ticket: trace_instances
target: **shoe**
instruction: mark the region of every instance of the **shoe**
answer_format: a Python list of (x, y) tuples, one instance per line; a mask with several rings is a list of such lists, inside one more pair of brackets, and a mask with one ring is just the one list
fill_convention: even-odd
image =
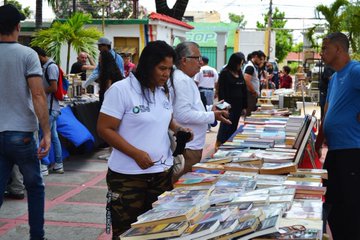
[(41, 172), (42, 176), (46, 176), (49, 175), (48, 166), (43, 164), (41, 164)]
[(64, 173), (63, 164), (64, 163), (55, 163), (53, 168), (53, 172), (55, 173), (62, 174)]
[(4, 196), (4, 198), (19, 200), (20, 200), (24, 199), (25, 195), (24, 197), (24, 193), (14, 193), (7, 191), (5, 191)]

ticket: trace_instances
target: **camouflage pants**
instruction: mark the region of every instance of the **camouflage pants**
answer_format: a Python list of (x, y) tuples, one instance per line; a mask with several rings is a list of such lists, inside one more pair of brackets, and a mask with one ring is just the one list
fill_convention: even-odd
[(107, 175), (107, 181), (108, 189), (112, 192), (112, 196), (110, 204), (110, 208), (113, 234), (113, 239), (118, 239), (119, 235), (131, 227), (131, 223), (136, 221), (138, 216), (152, 208), (152, 203), (156, 201), (158, 196), (164, 192), (172, 189), (171, 178), (171, 169), (160, 173), (146, 174), (130, 175), (117, 173), (109, 169)]

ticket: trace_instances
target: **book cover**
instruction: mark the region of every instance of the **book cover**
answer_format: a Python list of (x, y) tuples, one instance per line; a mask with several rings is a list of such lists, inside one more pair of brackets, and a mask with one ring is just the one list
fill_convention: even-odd
[(213, 170), (225, 170), (224, 167), (224, 165), (216, 163), (197, 163), (193, 165), (192, 168), (193, 171), (200, 169)]
[(223, 222), (221, 222), (218, 228), (212, 233), (204, 236), (200, 238), (196, 238), (199, 240), (216, 238), (216, 237), (227, 234), (231, 232), (238, 226), (239, 222), (237, 219), (232, 219), (234, 220), (227, 220)]
[(304, 174), (288, 174), (287, 179), (287, 180), (296, 181), (305, 181), (314, 182), (318, 182), (318, 183), (322, 181), (322, 179), (320, 175)]
[(183, 221), (188, 221), (190, 218), (194, 213), (196, 209), (195, 207), (190, 207), (192, 208), (183, 208), (167, 210), (160, 210), (156, 208), (154, 208), (137, 217), (138, 221), (131, 224), (132, 227), (148, 226), (156, 224), (167, 223)]
[(211, 221), (218, 220), (221, 222), (225, 221), (230, 215), (231, 213), (229, 208), (225, 206), (220, 206), (222, 207), (211, 207), (206, 210), (203, 214), (203, 216), (199, 219), (198, 223), (203, 223)]
[(256, 237), (264, 235), (278, 232), (279, 216), (280, 215), (276, 215), (271, 217), (264, 219), (266, 220), (261, 221), (258, 227), (254, 232), (247, 235), (243, 237), (239, 238), (239, 240), (243, 240), (252, 239)]
[(292, 239), (303, 240), (321, 240), (322, 238), (322, 231), (317, 229), (310, 228), (302, 230), (296, 230), (289, 228), (281, 228), (280, 227), (279, 232), (266, 235), (254, 238), (253, 240), (288, 240)]
[(327, 170), (325, 169), (308, 169), (301, 168), (297, 169), (297, 171), (293, 171), (289, 173), (294, 175), (299, 174), (305, 174), (316, 175), (320, 175), (323, 179), (327, 179), (328, 175)]
[(293, 163), (264, 163), (260, 169), (260, 171), (259, 169), (260, 174), (277, 174), (275, 175), (283, 174), (287, 174), (291, 172), (295, 172), (297, 169), (297, 164)]
[(192, 172), (188, 172), (182, 176), (181, 177), (175, 184), (174, 182), (174, 187), (194, 186), (197, 185), (210, 185), (214, 184), (217, 180), (217, 175), (215, 174), (208, 174)]
[(189, 225), (187, 221), (181, 221), (183, 222), (168, 223), (148, 226), (142, 227), (133, 227), (128, 230), (121, 235), (119, 239), (126, 240), (130, 240), (153, 239), (157, 239), (171, 237), (175, 237), (180, 235), (187, 229)]
[(261, 166), (262, 165), (252, 164), (248, 164), (232, 163), (228, 163), (224, 165), (225, 172), (226, 171), (236, 171), (253, 172), (258, 173)]
[(174, 240), (189, 240), (203, 237), (204, 236), (212, 233), (219, 227), (220, 223), (218, 220), (214, 220), (216, 221), (213, 221), (202, 223), (195, 224), (188, 227), (179, 237), (173, 238), (171, 239)]
[(232, 232), (218, 237), (217, 239), (220, 240), (224, 240), (231, 239), (243, 236), (250, 233), (254, 232), (258, 227), (260, 222), (258, 218), (251, 218), (249, 219), (239, 223)]

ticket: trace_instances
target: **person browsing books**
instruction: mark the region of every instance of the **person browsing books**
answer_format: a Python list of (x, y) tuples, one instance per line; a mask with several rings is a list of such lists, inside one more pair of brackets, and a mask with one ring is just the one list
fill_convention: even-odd
[(193, 135), (189, 128), (182, 128), (172, 117), (173, 109), (167, 81), (172, 79), (173, 65), (175, 54), (173, 48), (163, 41), (155, 41), (149, 43), (143, 50), (135, 73), (130, 73), (129, 77), (112, 85), (106, 92), (98, 119), (97, 130), (99, 134), (113, 149), (108, 162), (107, 184), (109, 191), (108, 196), (110, 200), (109, 207), (113, 231), (113, 239), (118, 239), (121, 233), (130, 228), (130, 224), (136, 221), (138, 216), (150, 209), (153, 202), (157, 200), (157, 196), (172, 188), (172, 181), (171, 183), (173, 160), (172, 153), (170, 149), (170, 140), (168, 134), (168, 128), (174, 132), (183, 131), (191, 133), (190, 141)]
[(228, 110), (217, 110), (215, 105), (213, 106), (212, 111), (207, 112), (201, 100), (200, 94), (196, 84), (193, 78), (200, 70), (202, 61), (198, 44), (194, 42), (182, 42), (176, 46), (175, 50), (176, 54), (175, 64), (177, 69), (174, 72), (174, 84), (173, 93), (174, 99), (173, 103), (174, 113), (174, 117), (181, 125), (191, 128), (194, 132), (194, 139), (186, 144), (183, 154), (185, 161), (184, 173), (191, 171), (192, 165), (200, 162), (202, 155), (202, 150), (205, 144), (206, 133), (208, 124), (212, 124), (216, 120), (229, 124), (232, 124), (228, 119)]
[(218, 91), (219, 100), (224, 100), (232, 106), (229, 110), (229, 118), (233, 124), (230, 125), (221, 123), (218, 131), (216, 143), (216, 148), (229, 139), (233, 133), (237, 130), (239, 121), (241, 115), (246, 115), (247, 101), (247, 89), (243, 74), (242, 73), (241, 68), (245, 60), (244, 54), (240, 52), (232, 54), (229, 59), (228, 63), (222, 71), (221, 71), (219, 79), (217, 93)]
[[(324, 209), (328, 215), (327, 219), (334, 239), (340, 239), (344, 240), (351, 239), (360, 239), (360, 233), (359, 229), (360, 223), (360, 194), (356, 187), (360, 185), (360, 162), (359, 160), (360, 152), (360, 62), (350, 60), (349, 49), (349, 40), (345, 34), (338, 32), (327, 35), (323, 40), (321, 51), (321, 56), (324, 62), (336, 71), (333, 75), (328, 88), (328, 92), (325, 105), (325, 115), (323, 125), (323, 132), (328, 146), (328, 150), (324, 164), (324, 168), (328, 170), (328, 180), (324, 183), (327, 187)], [(319, 137), (317, 138), (316, 147), (318, 151), (323, 141), (321, 138), (322, 131), (320, 127)]]

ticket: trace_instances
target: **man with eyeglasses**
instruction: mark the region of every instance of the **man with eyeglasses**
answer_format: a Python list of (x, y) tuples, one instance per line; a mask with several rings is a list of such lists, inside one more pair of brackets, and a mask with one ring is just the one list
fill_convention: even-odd
[(175, 64), (177, 69), (174, 72), (173, 78), (174, 82), (173, 106), (174, 112), (174, 117), (181, 126), (193, 129), (194, 135), (194, 139), (186, 144), (184, 153), (185, 165), (183, 172), (184, 173), (191, 171), (192, 165), (200, 162), (202, 155), (202, 150), (205, 144), (206, 133), (208, 124), (214, 123), (215, 120), (230, 124), (232, 123), (227, 119), (228, 115), (228, 110), (217, 110), (215, 106), (213, 107), (212, 111), (207, 112), (201, 100), (200, 93), (193, 78), (195, 74), (199, 72), (202, 65), (202, 59), (198, 44), (194, 42), (181, 42), (175, 49), (176, 55)]
[[(115, 61), (121, 72), (124, 77), (124, 65), (122, 57), (117, 53), (116, 53), (114, 49), (111, 48), (111, 41), (104, 37), (102, 37), (97, 41), (98, 49), (100, 52), (105, 51), (109, 51), (112, 55), (114, 57)], [(99, 65), (98, 63), (96, 67), (94, 70), (88, 78), (82, 85), (83, 88), (85, 88), (98, 79), (99, 75)]]

